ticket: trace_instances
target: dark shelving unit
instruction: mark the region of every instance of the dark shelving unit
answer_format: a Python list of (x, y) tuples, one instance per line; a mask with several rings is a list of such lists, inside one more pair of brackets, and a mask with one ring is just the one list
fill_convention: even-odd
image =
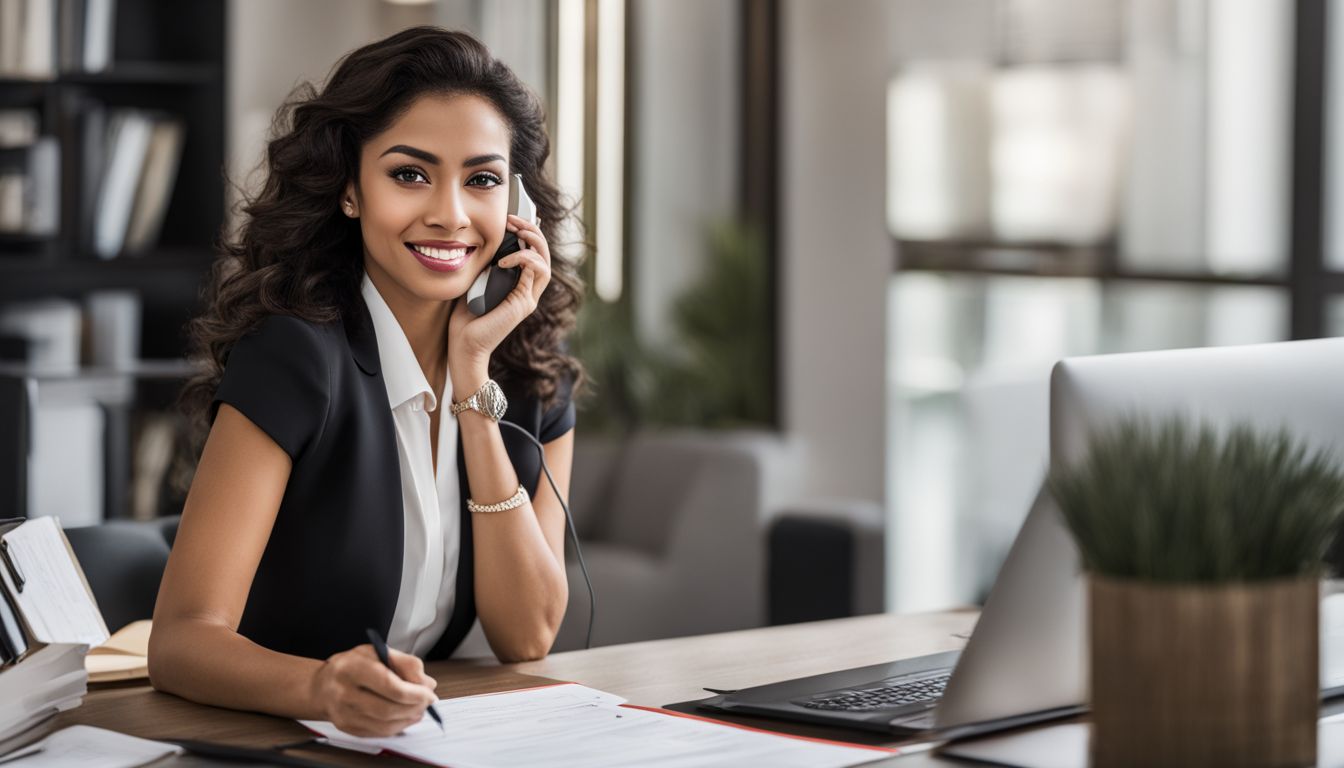
[[(13, 513), (26, 514), (29, 445), (26, 438), (30, 395), (72, 392), (79, 400), (96, 402), (104, 411), (104, 516), (114, 518), (127, 515), (136, 412), (170, 409), (187, 371), (185, 325), (199, 310), (200, 287), (212, 264), (226, 215), (225, 188), (226, 0), (116, 0), (111, 63), (103, 72), (62, 71), (47, 80), (0, 78), (0, 108), (33, 109), (39, 117), (39, 135), (55, 137), (59, 145), (60, 169), (59, 227), (53, 236), (0, 234), (0, 307), (37, 299), (66, 298), (78, 301), (95, 290), (122, 289), (137, 292), (141, 303), (140, 358), (165, 362), (121, 370), (84, 369), (53, 377), (27, 370), (23, 365), (0, 366), (0, 427), (13, 426), (0, 445), (0, 503)], [(85, 189), (89, 163), (83, 155), (89, 111), (102, 108), (108, 115), (122, 107), (170, 116), (184, 126), (180, 160), (158, 240), (142, 252), (100, 259), (91, 248), (92, 202), (98, 190)], [(26, 162), (21, 150), (0, 150), (0, 162), (11, 167)]]
[[(226, 0), (194, 0), (190, 4), (163, 0), (118, 0), (115, 7), (113, 54), (110, 66), (101, 72), (61, 72), (49, 80), (0, 79), (0, 108), (33, 108), (40, 114), (40, 134), (55, 136), (61, 145), (60, 226), (56, 236), (0, 235), (0, 305), (22, 300), (53, 297), (78, 299), (92, 290), (111, 288), (136, 290), (143, 304), (142, 356), (148, 359), (181, 357), (186, 348), (183, 325), (198, 308), (199, 287), (211, 264), (224, 221)], [(87, 219), (84, 159), (81, 155), (82, 117), (92, 103), (109, 110), (127, 107), (171, 114), (186, 127), (179, 166), (159, 239), (146, 253), (101, 259), (91, 252), (89, 233), (81, 228)]]

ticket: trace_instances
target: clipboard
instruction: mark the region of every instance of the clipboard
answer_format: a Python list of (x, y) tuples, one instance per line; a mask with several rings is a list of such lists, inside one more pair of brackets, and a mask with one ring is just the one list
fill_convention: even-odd
[[(82, 645), (88, 647), (100, 645), (108, 639), (109, 633), (83, 571), (57, 520), (51, 517), (0, 520), (0, 594), (0, 635), (6, 636), (3, 642), (14, 657), (9, 663), (19, 662), (37, 648), (48, 645)], [(14, 648), (11, 624), (5, 621), (6, 614), (12, 614), (22, 632), (25, 648)]]
[(0, 743), (15, 739), (52, 715), (79, 705), (87, 691), (88, 676), (84, 661), (90, 647), (106, 642), (109, 634), (80, 565), (55, 517), (0, 521), (0, 623), (5, 661), (0, 668)]

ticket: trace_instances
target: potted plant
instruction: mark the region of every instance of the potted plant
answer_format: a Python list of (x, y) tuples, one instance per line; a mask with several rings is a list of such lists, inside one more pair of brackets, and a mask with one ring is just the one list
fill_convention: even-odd
[(1153, 423), (1132, 417), (1094, 435), (1083, 461), (1053, 469), (1048, 482), (1079, 549), (1088, 578), (1093, 766), (1294, 766), (1315, 764), (1319, 698), (1318, 615), (1323, 559), (1344, 509), (1344, 478), (1330, 455), (1310, 450), (1285, 432), (1261, 433), (1242, 425), (1222, 431), (1173, 419)]

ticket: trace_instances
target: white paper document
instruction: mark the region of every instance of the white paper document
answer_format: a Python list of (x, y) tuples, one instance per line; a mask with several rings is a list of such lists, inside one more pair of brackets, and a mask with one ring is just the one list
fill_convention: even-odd
[(428, 717), (397, 736), (373, 739), (348, 736), (327, 722), (302, 720), (302, 724), (326, 738), (330, 744), (369, 753), (387, 751), (427, 763), (455, 768), (494, 768), (502, 766), (521, 768), (599, 768), (634, 765), (676, 768), (711, 766), (771, 765), (780, 768), (843, 768), (892, 757), (894, 750), (793, 737), (628, 705), (618, 696), (570, 683), (510, 692), (441, 700), (435, 707), (445, 723), (445, 732)]
[(33, 640), (45, 644), (60, 643), (98, 646), (110, 637), (106, 626), (56, 520), (50, 517), (33, 518), (3, 535), (8, 551), (5, 557), (24, 579), (23, 590), (14, 584), (8, 568), (0, 568), (0, 578), (15, 600), (31, 631)]
[(4, 768), (131, 768), (144, 765), (170, 754), (180, 753), (182, 749), (177, 745), (143, 739), (91, 726), (77, 725), (65, 728), (36, 743), (0, 757), (0, 765)]

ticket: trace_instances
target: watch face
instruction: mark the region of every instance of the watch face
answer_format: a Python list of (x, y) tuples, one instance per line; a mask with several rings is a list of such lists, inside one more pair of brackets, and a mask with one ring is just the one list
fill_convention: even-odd
[(495, 381), (489, 380), (480, 392), (483, 400), (483, 411), (493, 420), (498, 421), (504, 416), (507, 409), (507, 400), (502, 390)]

